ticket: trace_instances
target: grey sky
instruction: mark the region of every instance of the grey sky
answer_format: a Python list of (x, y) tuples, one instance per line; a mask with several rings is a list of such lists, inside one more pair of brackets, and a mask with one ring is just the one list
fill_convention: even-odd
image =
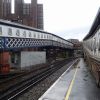
[[(43, 3), (44, 7), (44, 30), (49, 31), (47, 32), (51, 32), (60, 36), (66, 39), (73, 38), (79, 38), (77, 39), (82, 40), (84, 37), (88, 32), (91, 26), (91, 25), (93, 22), (97, 12), (100, 5), (100, 0), (38, 0), (39, 3)], [(25, 0), (28, 1), (30, 0)]]

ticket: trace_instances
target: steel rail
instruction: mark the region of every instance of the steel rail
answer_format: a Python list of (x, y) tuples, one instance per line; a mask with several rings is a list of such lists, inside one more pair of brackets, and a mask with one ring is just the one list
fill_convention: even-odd
[[(51, 67), (45, 71), (40, 73), (40, 74), (37, 75), (29, 78), (30, 79), (25, 80), (24, 82), (17, 86), (15, 87), (17, 88), (13, 88), (15, 89), (8, 91), (10, 92), (3, 94), (5, 95), (0, 96), (0, 100), (13, 100), (13, 99), (27, 90), (32, 86), (36, 85), (37, 84), (44, 79), (53, 73), (57, 70), (59, 69), (66, 64), (65, 61), (62, 61), (62, 63), (53, 65), (51, 65)], [(75, 60), (73, 64), (74, 64), (77, 60)]]

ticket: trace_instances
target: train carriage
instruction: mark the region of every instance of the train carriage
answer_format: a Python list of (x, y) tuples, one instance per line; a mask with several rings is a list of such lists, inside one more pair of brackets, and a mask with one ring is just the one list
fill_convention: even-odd
[(94, 76), (95, 76), (96, 80), (98, 86), (100, 87), (100, 8), (99, 10), (94, 21), (92, 26), (89, 32), (83, 40), (83, 47), (84, 53), (84, 57), (89, 65), (90, 70), (92, 71)]

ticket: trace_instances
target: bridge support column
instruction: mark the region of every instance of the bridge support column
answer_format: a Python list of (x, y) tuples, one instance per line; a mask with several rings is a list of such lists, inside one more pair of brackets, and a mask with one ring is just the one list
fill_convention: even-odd
[(0, 73), (5, 74), (9, 72), (10, 71), (9, 58), (10, 54), (9, 56), (9, 52), (2, 52), (4, 51), (0, 52)]

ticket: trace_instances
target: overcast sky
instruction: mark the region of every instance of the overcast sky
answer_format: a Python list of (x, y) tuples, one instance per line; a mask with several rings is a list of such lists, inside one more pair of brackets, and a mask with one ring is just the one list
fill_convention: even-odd
[[(62, 37), (66, 39), (72, 38), (76, 38), (80, 40), (82, 40), (84, 37), (88, 32), (93, 22), (99, 8), (100, 4), (100, 0), (38, 0), (38, 3), (43, 3), (44, 9), (44, 30), (50, 32), (51, 32)], [(28, 1), (30, 0), (25, 0)]]

